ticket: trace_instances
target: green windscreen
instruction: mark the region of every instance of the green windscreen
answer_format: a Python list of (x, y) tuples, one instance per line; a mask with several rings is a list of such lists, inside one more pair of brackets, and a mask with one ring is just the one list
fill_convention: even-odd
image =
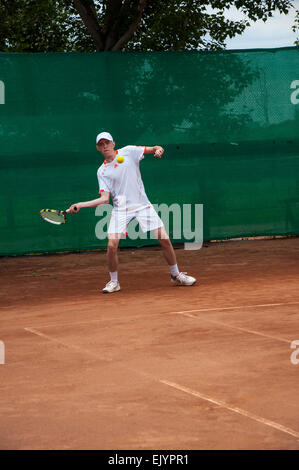
[[(0, 54), (0, 166), (1, 178), (0, 255), (106, 248), (107, 240), (96, 238), (96, 226), (100, 219), (94, 209), (82, 209), (77, 215), (68, 215), (66, 225), (56, 226), (45, 222), (38, 215), (42, 208), (65, 210), (73, 203), (98, 198), (97, 170), (104, 159), (95, 147), (95, 137), (101, 130), (113, 134), (117, 149), (126, 145), (161, 145), (166, 150), (161, 160), (147, 154), (140, 166), (147, 195), (152, 203), (178, 206), (203, 204), (203, 240), (250, 236), (299, 233), (299, 50), (295, 48), (261, 50), (208, 52), (129, 53), (106, 53)], [(128, 238), (121, 241), (122, 246), (142, 246), (156, 241)], [(170, 237), (176, 242), (186, 241), (184, 234), (174, 238), (173, 220), (169, 220)]]

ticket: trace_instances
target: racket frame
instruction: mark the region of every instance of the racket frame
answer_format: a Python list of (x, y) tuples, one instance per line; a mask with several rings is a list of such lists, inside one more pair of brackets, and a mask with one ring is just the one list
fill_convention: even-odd
[[(57, 225), (61, 225), (66, 223), (66, 216), (67, 212), (69, 212), (68, 210), (64, 211), (52, 209), (42, 209), (40, 212), (40, 217), (44, 220), (50, 223)], [(50, 218), (44, 217), (43, 214), (47, 214), (48, 213), (57, 214), (58, 216), (62, 216), (63, 218), (63, 220), (61, 222), (50, 220)]]

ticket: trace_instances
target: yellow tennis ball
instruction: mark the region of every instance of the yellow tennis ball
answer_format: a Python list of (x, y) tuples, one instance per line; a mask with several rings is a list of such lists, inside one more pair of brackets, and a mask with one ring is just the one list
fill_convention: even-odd
[(118, 163), (123, 163), (124, 159), (124, 157), (122, 156), (118, 156), (117, 159)]

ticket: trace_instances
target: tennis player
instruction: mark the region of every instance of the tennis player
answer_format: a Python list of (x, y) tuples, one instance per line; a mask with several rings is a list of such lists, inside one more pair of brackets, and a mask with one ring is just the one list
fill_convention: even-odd
[[(139, 165), (145, 154), (153, 154), (161, 159), (164, 149), (160, 146), (147, 147), (130, 145), (115, 151), (115, 143), (110, 133), (102, 132), (96, 136), (96, 148), (103, 154), (104, 162), (99, 168), (97, 174), (99, 185), (100, 197), (94, 200), (72, 204), (68, 210), (72, 213), (78, 212), (81, 208), (94, 207), (103, 204), (109, 204), (110, 195), (114, 204), (108, 229), (108, 265), (110, 276), (110, 280), (102, 291), (104, 293), (112, 293), (120, 290), (120, 285), (118, 279), (118, 259), (117, 252), (120, 239), (125, 236), (129, 222), (136, 218), (143, 232), (151, 231), (159, 241), (170, 270), (171, 280), (175, 285), (190, 286), (196, 282), (195, 278), (179, 271), (175, 253), (171, 242), (162, 221), (147, 197), (141, 177)], [(124, 157), (122, 163), (118, 163), (118, 157)]]

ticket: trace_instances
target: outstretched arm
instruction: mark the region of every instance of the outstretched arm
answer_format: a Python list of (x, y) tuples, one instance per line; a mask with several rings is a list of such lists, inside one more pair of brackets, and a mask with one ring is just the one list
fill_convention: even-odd
[(151, 146), (147, 146), (146, 145), (144, 154), (154, 153), (154, 156), (160, 158), (161, 158), (162, 154), (164, 153), (164, 149), (160, 146), (155, 146), (149, 147)]
[(74, 213), (78, 212), (81, 208), (96, 207), (99, 205), (104, 204), (108, 204), (109, 202), (110, 193), (108, 192), (103, 192), (100, 198), (98, 198), (93, 200), (82, 202), (77, 203), (70, 206), (69, 211), (69, 212)]

